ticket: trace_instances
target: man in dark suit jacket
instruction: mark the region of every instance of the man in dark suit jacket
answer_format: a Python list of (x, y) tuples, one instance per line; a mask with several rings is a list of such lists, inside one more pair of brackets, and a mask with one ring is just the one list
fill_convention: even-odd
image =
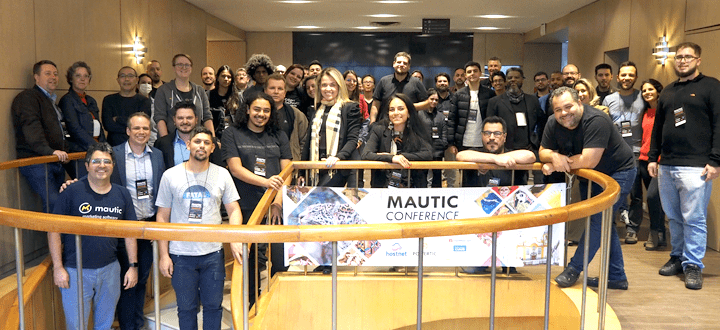
[[(487, 117), (496, 116), (503, 118), (507, 124), (507, 134), (506, 147), (511, 150), (517, 150), (524, 149), (533, 151), (536, 155), (539, 147), (541, 132), (537, 132), (538, 127), (538, 116), (541, 116), (542, 111), (537, 97), (531, 94), (526, 94), (522, 92), (522, 86), (524, 79), (524, 75), (522, 70), (518, 68), (511, 68), (507, 70), (508, 89), (505, 93), (492, 98), (488, 104)], [(528, 174), (526, 171), (516, 171), (516, 175), (515, 184), (527, 184)]]
[[(155, 202), (162, 175), (165, 170), (165, 165), (161, 151), (148, 145), (151, 132), (151, 124), (150, 117), (142, 111), (129, 116), (126, 132), (129, 137), (128, 141), (113, 147), (116, 162), (111, 177), (111, 182), (126, 187), (130, 193), (138, 220), (155, 221), (155, 216), (157, 209)], [(124, 248), (118, 248), (118, 257), (123, 275), (130, 267), (137, 267), (138, 283), (135, 287), (126, 290), (122, 290), (117, 307), (120, 325), (124, 329), (140, 329), (143, 324), (143, 311), (146, 285), (152, 262), (152, 245), (150, 240), (137, 239), (137, 252), (138, 264), (128, 264)]]
[[(173, 120), (176, 130), (156, 140), (154, 146), (163, 153), (165, 165), (169, 168), (178, 165), (188, 160), (190, 155), (187, 144), (189, 142), (191, 130), (197, 125), (197, 118), (195, 114), (195, 105), (191, 102), (182, 101), (175, 104), (173, 108), (174, 112)], [(219, 166), (225, 166), (218, 143), (215, 140), (216, 148), (210, 156), (210, 162)]]
[[(68, 144), (65, 138), (66, 134), (61, 110), (54, 104), (57, 97), (55, 92), (58, 82), (58, 71), (56, 66), (52, 61), (43, 60), (36, 63), (33, 68), (35, 86), (22, 92), (15, 97), (11, 106), (15, 131), (17, 158), (25, 158), (54, 155), (64, 164), (68, 164)], [(40, 164), (21, 167), (19, 171), (26, 177), (30, 186), (42, 199), (46, 212), (52, 209), (60, 187), (65, 180), (65, 171), (59, 162), (45, 164)]]

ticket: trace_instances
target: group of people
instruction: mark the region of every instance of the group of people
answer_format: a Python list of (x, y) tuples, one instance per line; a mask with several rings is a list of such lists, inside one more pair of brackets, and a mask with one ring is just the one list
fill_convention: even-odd
[[(184, 53), (172, 58), (175, 79), (163, 83), (160, 62), (151, 60), (146, 73), (139, 75), (133, 67), (122, 67), (118, 73), (119, 93), (105, 96), (100, 113), (96, 101), (85, 93), (92, 78), (90, 66), (78, 61), (66, 70), (70, 91), (56, 103), (58, 67), (47, 59), (34, 64), (35, 86), (18, 94), (12, 105), (18, 158), (56, 155), (60, 162), (20, 168), (33, 190), (41, 196), (48, 212), (95, 218), (207, 224), (220, 224), (222, 205), (232, 225), (245, 222), (267, 189), (279, 189), (290, 182), (278, 174), (293, 159), (325, 162), (325, 167), (296, 179), (320, 186), (353, 187), (364, 180), (353, 171), (333, 168), (339, 160), (372, 160), (390, 162), (409, 169), (413, 161), (452, 160), (495, 164), (502, 167), (542, 162), (542, 172), (533, 173), (534, 183), (558, 182), (555, 174), (582, 168), (594, 169), (613, 177), (621, 186), (621, 196), (613, 208), (627, 225), (625, 243), (635, 244), (642, 216), (643, 185), (646, 189), (652, 231), (645, 246), (649, 251), (667, 244), (664, 217), (668, 215), (672, 247), (671, 260), (659, 270), (663, 276), (685, 272), (685, 286), (700, 290), (706, 238), (706, 213), (712, 180), (720, 174), (720, 134), (714, 134), (720, 109), (720, 82), (699, 73), (701, 48), (694, 43), (680, 44), (674, 62), (678, 80), (665, 87), (650, 78), (634, 89), (638, 70), (631, 61), (619, 65), (616, 90), (612, 85), (612, 67), (602, 63), (595, 68), (597, 88), (571, 64), (549, 76), (542, 71), (534, 75), (535, 94), (523, 93), (524, 71), (513, 67), (502, 73), (500, 59), (493, 56), (488, 63), (489, 78), (482, 79), (483, 65), (472, 61), (454, 71), (452, 79), (446, 72), (436, 75), (434, 88), (426, 89), (419, 78), (409, 74), (411, 55), (402, 51), (393, 57), (393, 73), (375, 81), (375, 77), (323, 66), (316, 60), (307, 67), (295, 63), (280, 73), (266, 54), (254, 54), (243, 68), (233, 71), (229, 66), (202, 69), (203, 87), (190, 82), (193, 60)], [(95, 324), (111, 324), (116, 305), (122, 329), (141, 328), (145, 288), (152, 260), (151, 243), (144, 240), (83, 237), (83, 279), (86, 320), (92, 300), (95, 306)], [(224, 273), (222, 245), (218, 243), (160, 241), (160, 271), (171, 279), (177, 295), (181, 328), (192, 328), (201, 301), (206, 328), (220, 323)], [(68, 327), (77, 329), (75, 245), (67, 234), (48, 233), (56, 283), (61, 289)], [(444, 176), (448, 186), (455, 186), (455, 174), (447, 170), (372, 170), (371, 187), (441, 187)], [(529, 172), (504, 170), (474, 171), (463, 171), (462, 186), (471, 187), (528, 184)], [(618, 234), (613, 226), (608, 286), (615, 289), (628, 289)], [(583, 238), (576, 253), (556, 281), (562, 287), (574, 285), (582, 269)], [(83, 166), (67, 166), (69, 175), (81, 179), (58, 194), (71, 151), (87, 151)], [(600, 246), (600, 214), (591, 216), (590, 258)], [(282, 199), (278, 193), (268, 216), (271, 224), (280, 224)], [(274, 246), (273, 258), (278, 257), (271, 272), (282, 270), (282, 247)], [(241, 245), (231, 244), (233, 255), (241, 260)], [(597, 286), (598, 278), (591, 278), (588, 285)], [(602, 190), (594, 184), (593, 195)]]

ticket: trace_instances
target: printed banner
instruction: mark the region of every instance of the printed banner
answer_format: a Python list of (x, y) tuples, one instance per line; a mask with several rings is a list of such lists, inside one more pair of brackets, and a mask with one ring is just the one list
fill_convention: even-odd
[[(550, 184), (503, 187), (473, 188), (445, 188), (411, 189), (369, 188), (365, 189), (287, 186), (283, 188), (283, 201), (284, 223), (288, 225), (380, 224), (385, 223), (450, 220), (537, 211), (564, 206), (566, 199), (566, 184)], [(553, 226), (552, 243), (548, 242), (547, 226), (499, 232), (497, 242), (497, 265), (518, 267), (546, 263), (548, 245), (552, 246), (552, 263), (559, 266), (564, 258), (565, 226), (561, 223)], [(416, 266), (418, 259), (418, 239), (395, 239), (391, 240), (347, 241), (338, 242), (337, 262), (339, 266)], [(424, 241), (424, 266), (490, 266), (492, 257), (490, 232), (457, 236), (427, 237)], [(297, 242), (285, 244), (285, 265), (332, 265), (332, 242)]]

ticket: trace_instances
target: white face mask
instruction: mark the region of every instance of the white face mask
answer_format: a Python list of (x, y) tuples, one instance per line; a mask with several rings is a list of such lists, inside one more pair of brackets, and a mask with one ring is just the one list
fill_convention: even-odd
[(150, 84), (144, 83), (139, 85), (139, 92), (142, 94), (147, 96), (152, 90), (152, 85)]

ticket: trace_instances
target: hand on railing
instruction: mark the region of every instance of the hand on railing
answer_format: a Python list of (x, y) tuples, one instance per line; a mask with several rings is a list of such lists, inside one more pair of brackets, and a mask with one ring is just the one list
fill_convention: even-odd
[(54, 266), (53, 271), (53, 277), (55, 285), (56, 285), (60, 288), (67, 289), (69, 289), (69, 275), (65, 268), (61, 266)]
[(495, 164), (499, 166), (510, 167), (514, 166), (516, 165), (516, 161), (513, 157), (506, 155), (501, 154), (495, 156)]
[(279, 190), (283, 187), (284, 182), (283, 178), (278, 175), (275, 175), (271, 177), (266, 179), (265, 183), (265, 187), (269, 189)]
[(327, 168), (331, 168), (339, 159), (338, 157), (332, 156), (328, 156), (326, 160), (326, 166)]
[(57, 156), (60, 162), (65, 163), (69, 162), (68, 155), (65, 151), (59, 150), (55, 150), (54, 152), (53, 150), (53, 155)]
[(407, 169), (408, 168), (410, 167), (411, 163), (402, 155), (396, 155), (392, 157), (392, 162), (400, 165)]
[(282, 207), (281, 205), (277, 203), (273, 203), (271, 206), (270, 223), (272, 225), (281, 225), (282, 223)]
[(242, 247), (242, 243), (230, 243), (231, 250), (234, 257), (236, 261), (240, 264), (242, 264), (243, 257), (242, 256), (242, 252), (243, 248)]

